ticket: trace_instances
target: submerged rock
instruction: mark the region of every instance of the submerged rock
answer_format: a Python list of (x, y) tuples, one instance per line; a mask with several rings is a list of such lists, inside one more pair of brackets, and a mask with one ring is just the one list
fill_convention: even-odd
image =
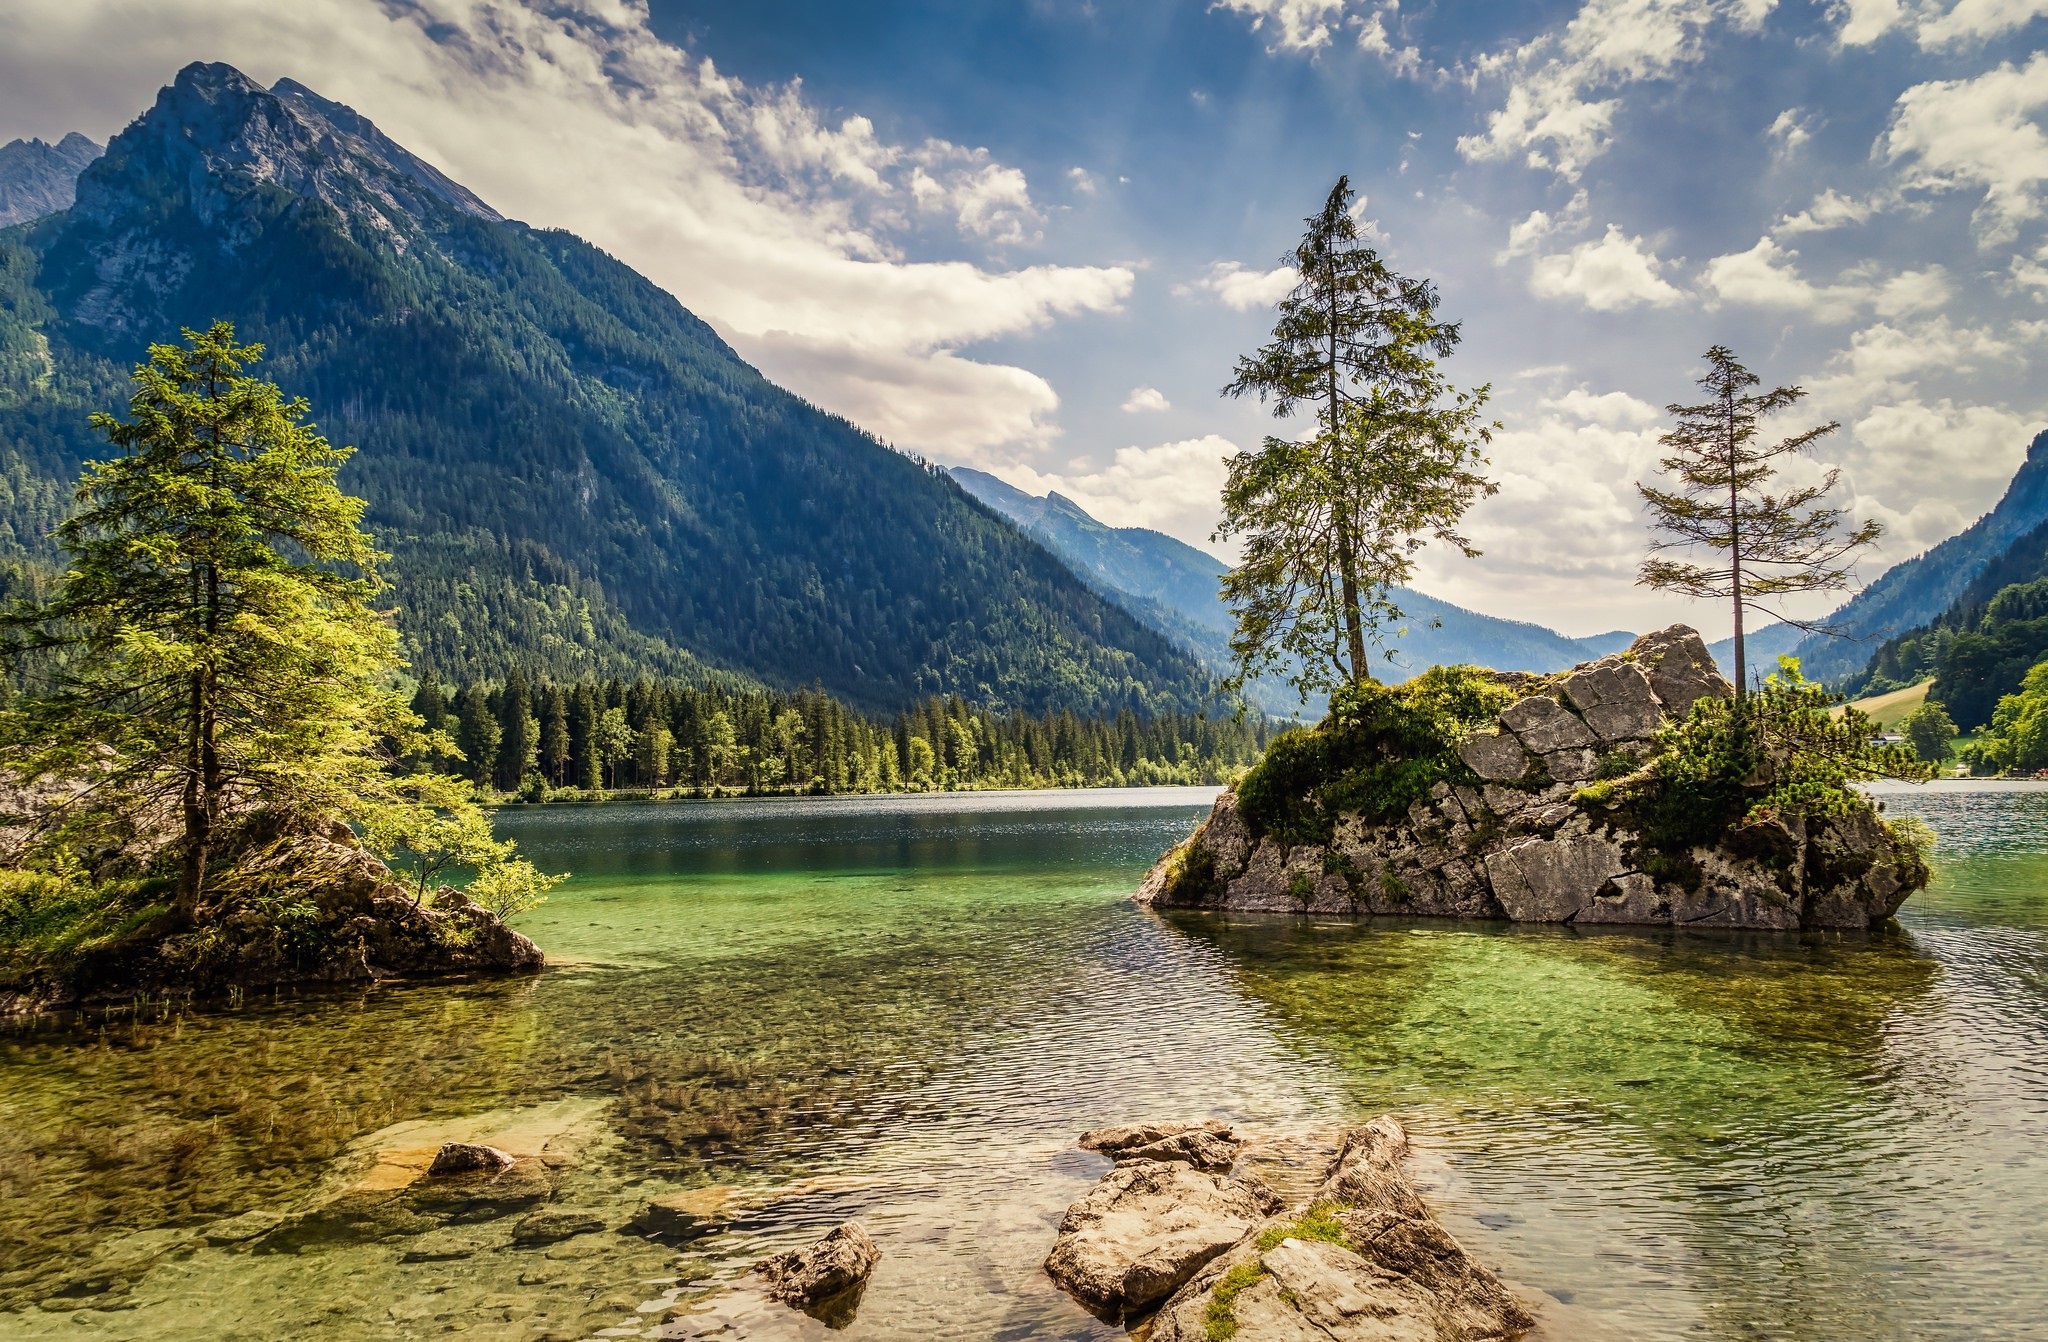
[(1078, 1141), (1081, 1148), (1105, 1154), (1118, 1163), (1140, 1160), (1188, 1164), (1203, 1170), (1228, 1170), (1235, 1161), (1241, 1146), (1232, 1136), (1230, 1125), (1212, 1119), (1200, 1124), (1159, 1123), (1135, 1123), (1085, 1132)]
[(1119, 1164), (1067, 1212), (1044, 1268), (1054, 1281), (1098, 1315), (1116, 1321), (1147, 1312), (1218, 1255), (1228, 1250), (1280, 1205), (1277, 1197), (1255, 1178), (1234, 1179), (1177, 1162), (1127, 1160)]
[(448, 1142), (441, 1147), (426, 1172), (430, 1178), (480, 1173), (495, 1173), (511, 1166), (516, 1158), (504, 1151), (487, 1145), (463, 1142)]
[(1135, 896), (1143, 906), (1251, 912), (1404, 915), (1575, 924), (1637, 924), (1768, 929), (1868, 928), (1886, 921), (1929, 876), (1924, 861), (1868, 808), (1810, 821), (1799, 817), (1733, 827), (1716, 844), (1663, 851), (1651, 845), (1626, 808), (1604, 805), (1591, 781), (1633, 771), (1657, 751), (1651, 738), (1703, 698), (1733, 695), (1695, 631), (1676, 625), (1638, 639), (1630, 649), (1552, 677), (1499, 674), (1492, 679), (1520, 696), (1456, 745), (1457, 765), (1403, 816), (1377, 821), (1355, 813), (1334, 816), (1327, 843), (1293, 843), (1254, 831), (1234, 792), (1223, 792), (1197, 833), (1156, 863)]
[(845, 1222), (808, 1247), (772, 1256), (749, 1268), (749, 1275), (760, 1277), (767, 1296), (795, 1308), (825, 1316), (842, 1327), (857, 1306), (859, 1296), (880, 1257), (879, 1249), (858, 1222)]

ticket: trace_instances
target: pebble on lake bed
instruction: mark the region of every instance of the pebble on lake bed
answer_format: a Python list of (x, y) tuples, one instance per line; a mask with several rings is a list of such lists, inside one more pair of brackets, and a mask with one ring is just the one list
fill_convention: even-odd
[(478, 1173), (496, 1173), (509, 1167), (516, 1161), (514, 1156), (498, 1148), (477, 1143), (449, 1142), (441, 1146), (427, 1172), (428, 1177), (442, 1177)]

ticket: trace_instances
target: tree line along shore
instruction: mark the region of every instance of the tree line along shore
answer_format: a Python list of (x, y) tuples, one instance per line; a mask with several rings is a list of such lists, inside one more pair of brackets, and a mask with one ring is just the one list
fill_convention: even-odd
[(430, 674), (422, 679), (410, 705), (425, 727), (455, 742), (460, 757), (430, 757), (426, 762), (460, 774), (485, 791), (530, 802), (595, 800), (619, 793), (678, 795), (811, 795), (1104, 786), (1223, 784), (1255, 762), (1278, 728), (1260, 716), (1176, 712), (1086, 717), (1070, 711), (998, 712), (953, 697), (929, 696), (891, 718), (862, 714), (823, 690), (736, 689), (653, 679), (547, 682), (515, 670), (502, 683), (447, 686)]

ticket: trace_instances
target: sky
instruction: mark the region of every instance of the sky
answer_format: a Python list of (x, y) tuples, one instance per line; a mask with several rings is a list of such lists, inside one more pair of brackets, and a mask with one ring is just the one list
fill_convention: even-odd
[(582, 234), (670, 290), (773, 378), (907, 451), (1070, 496), (1107, 522), (1154, 527), (1209, 549), (1227, 457), (1305, 427), (1218, 391), (1266, 334), (1290, 276), (1279, 263), (1340, 174), (1350, 176), (1373, 244), (1403, 273), (1434, 279), (1465, 340), (1444, 366), (1460, 386), (1491, 385), (1499, 429), (1488, 455), (1500, 489), (1468, 518), (1478, 559), (1429, 552), (1418, 586), (1466, 606), (1582, 634), (1685, 620), (1718, 638), (1727, 614), (1636, 586), (1647, 533), (1634, 484), (1655, 475), (1667, 404), (1692, 398), (1706, 348), (1726, 343), (1770, 384), (1801, 384), (1808, 397), (1777, 421), (1786, 435), (1832, 419), (1842, 426), (1788, 472), (1800, 482), (1837, 469), (1842, 506), (1887, 526), (1863, 579), (1957, 531), (1994, 503), (2048, 417), (2048, 0), (1533, 0), (1513, 5), (1331, 0), (290, 0), (11, 0), (0, 15), (0, 137), (116, 134), (190, 60), (226, 60), (266, 84), (286, 75), (355, 108), (509, 216)]

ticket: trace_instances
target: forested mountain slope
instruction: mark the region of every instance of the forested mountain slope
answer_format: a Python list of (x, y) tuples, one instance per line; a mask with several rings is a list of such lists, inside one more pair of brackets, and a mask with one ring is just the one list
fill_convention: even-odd
[[(968, 492), (1019, 524), (1132, 613), (1195, 650), (1213, 670), (1229, 669), (1232, 620), (1217, 591), (1227, 565), (1213, 556), (1153, 529), (1108, 527), (1062, 495), (1033, 496), (984, 472), (957, 466), (949, 471)], [(1409, 615), (1407, 634), (1393, 642), (1400, 656), (1380, 674), (1386, 679), (1401, 681), (1434, 665), (1473, 664), (1502, 669), (1551, 672), (1629, 645), (1634, 635), (1618, 632), (1579, 641), (1535, 624), (1486, 616), (1407, 588), (1398, 588), (1393, 599)], [(1282, 690), (1289, 709), (1297, 702), (1291, 690)], [(1262, 704), (1272, 693), (1255, 696)]]
[(1933, 621), (2020, 536), (2048, 521), (2048, 430), (2033, 438), (2025, 459), (1996, 507), (1962, 532), (1887, 571), (1829, 618), (1847, 632), (1848, 637), (1809, 636), (1793, 649), (1807, 675), (1840, 687), (1860, 673), (1884, 641)]
[(192, 65), (83, 172), (70, 210), (0, 233), (0, 541), (17, 560), (39, 558), (81, 461), (102, 449), (84, 416), (122, 404), (126, 372), (152, 342), (223, 317), (271, 350), (260, 372), (310, 400), (325, 434), (361, 449), (342, 482), (371, 501), (370, 523), (393, 553), (401, 626), (416, 660), (450, 680), (500, 676), (514, 664), (562, 678), (638, 670), (674, 675), (720, 666), (784, 687), (818, 684), (865, 709), (892, 710), (930, 693), (960, 694), (986, 706), (1078, 709), (1195, 707), (1209, 683), (1197, 661), (1088, 587), (1038, 544), (967, 499), (952, 481), (768, 382), (668, 294), (580, 238), (511, 222), (353, 113), (287, 80), (267, 91), (226, 65)]

